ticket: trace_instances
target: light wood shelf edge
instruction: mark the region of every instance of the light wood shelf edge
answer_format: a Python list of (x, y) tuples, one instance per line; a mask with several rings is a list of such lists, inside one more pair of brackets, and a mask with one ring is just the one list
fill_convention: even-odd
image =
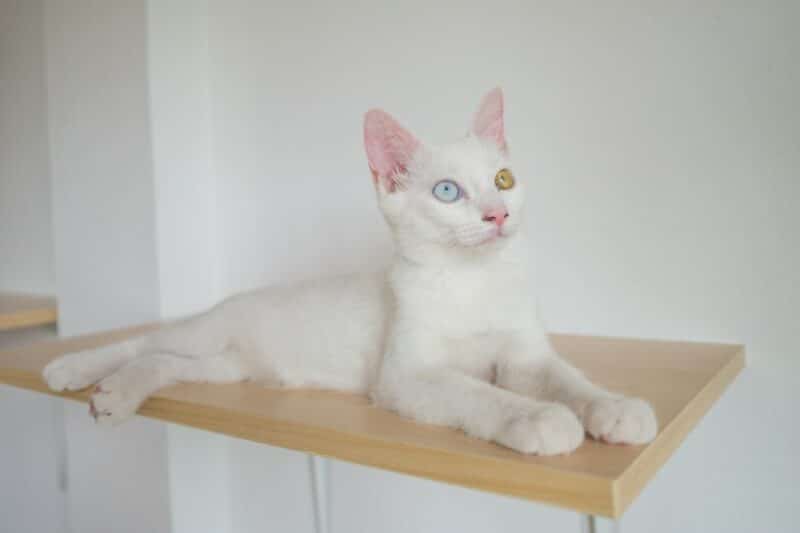
[(654, 445), (648, 446), (613, 484), (612, 490), (613, 494), (612, 517), (619, 519), (653, 477), (701, 420), (746, 366), (745, 346), (739, 346), (738, 352), (720, 370), (696, 395), (694, 399), (665, 427), (661, 429)]
[[(316, 428), (285, 421), (246, 417), (234, 411), (205, 407), (200, 414), (195, 405), (164, 397), (153, 397), (140, 407), (138, 415), (255, 442), (438, 481), (449, 484), (518, 498), (607, 517), (613, 517), (612, 480), (595, 476), (557, 471), (542, 465), (527, 465), (521, 484), (519, 466), (479, 456), (455, 455), (439, 449), (405, 445), (323, 428)], [(56, 393), (47, 388), (39, 378), (28, 373), (6, 373), (0, 381), (18, 387), (88, 404), (88, 394), (84, 392)], [(464, 475), (457, 479), (450, 474), (444, 476), (439, 469), (425, 467), (442, 463), (449, 464), (448, 471), (459, 470)]]

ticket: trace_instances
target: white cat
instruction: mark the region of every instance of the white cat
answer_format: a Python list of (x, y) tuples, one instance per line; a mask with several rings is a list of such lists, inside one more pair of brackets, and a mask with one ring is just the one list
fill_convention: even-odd
[(644, 443), (653, 439), (658, 427), (652, 408), (643, 400), (623, 397), (596, 386), (555, 353), (537, 316), (521, 228), (525, 177), (514, 177), (505, 141), (502, 92), (497, 88), (485, 96), (468, 135), (452, 144), (427, 148), (385, 112), (373, 109), (364, 116), (365, 145), (380, 208), (392, 231), (396, 252), (389, 272), (329, 279), (266, 289), (233, 297), (205, 313), (167, 326), (150, 335), (94, 350), (69, 354), (50, 363), (44, 370), (44, 378), (53, 390), (77, 390), (98, 382), (91, 399), (91, 412), (100, 424), (117, 423), (133, 415), (142, 402), (157, 390), (172, 383), (199, 381), (221, 383), (250, 380), (288, 387), (313, 387), (369, 394), (377, 404), (422, 422), (453, 427), (524, 453), (555, 454), (571, 452), (582, 443), (585, 433), (611, 443)]

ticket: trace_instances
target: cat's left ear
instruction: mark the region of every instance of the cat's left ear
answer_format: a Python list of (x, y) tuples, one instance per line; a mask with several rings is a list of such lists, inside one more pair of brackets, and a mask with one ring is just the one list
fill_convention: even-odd
[(501, 151), (505, 152), (507, 148), (504, 129), (504, 100), (502, 91), (499, 87), (492, 90), (485, 95), (482, 100), (479, 108), (474, 117), (471, 130), (473, 134), (483, 139), (489, 140), (496, 144)]

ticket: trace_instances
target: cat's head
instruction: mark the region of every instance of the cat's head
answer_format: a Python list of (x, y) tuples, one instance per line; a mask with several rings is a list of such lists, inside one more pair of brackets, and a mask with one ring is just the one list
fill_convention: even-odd
[(425, 253), (483, 255), (502, 249), (520, 227), (524, 195), (522, 184), (513, 173), (509, 158), (504, 129), (504, 107), (502, 90), (494, 89), (484, 97), (466, 136), (450, 144), (439, 146), (426, 146), (383, 110), (370, 110), (365, 117), (364, 128), (365, 146), (381, 209), (393, 232), (401, 252), (419, 254)]

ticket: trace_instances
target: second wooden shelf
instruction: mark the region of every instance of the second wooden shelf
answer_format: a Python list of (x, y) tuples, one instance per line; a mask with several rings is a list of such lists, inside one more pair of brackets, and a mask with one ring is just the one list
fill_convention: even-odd
[(0, 292), (0, 331), (4, 331), (57, 323), (57, 307), (55, 298), (10, 292)]

